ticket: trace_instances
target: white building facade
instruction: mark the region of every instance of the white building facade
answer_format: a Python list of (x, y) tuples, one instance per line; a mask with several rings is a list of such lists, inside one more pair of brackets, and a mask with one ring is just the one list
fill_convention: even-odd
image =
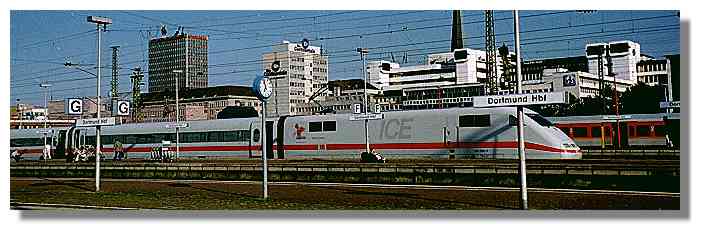
[[(320, 47), (310, 46), (306, 39), (299, 43), (292, 43), (286, 40), (280, 44), (272, 47), (273, 51), (262, 55), (264, 74), (271, 79), (274, 87), (274, 92), (268, 102), (267, 117), (276, 117), (284, 115), (294, 115), (303, 114), (296, 108), (310, 102), (309, 99), (318, 91), (327, 86), (328, 80), (328, 63), (327, 56), (322, 55)], [(315, 98), (316, 101), (322, 101), (324, 97), (320, 96)]]
[[(588, 60), (588, 72), (599, 76), (599, 59), (602, 58), (603, 72), (604, 76), (609, 76), (608, 71), (608, 52), (607, 48), (609, 48), (609, 54), (612, 64), (612, 72), (618, 81), (634, 85), (637, 83), (637, 64), (641, 59), (640, 44), (630, 41), (615, 41), (607, 43), (595, 43), (586, 45), (586, 56)], [(601, 47), (605, 49), (597, 49)], [(600, 51), (603, 53), (597, 53)]]
[[(526, 80), (522, 82), (522, 93), (564, 92), (567, 92), (578, 98), (597, 97), (599, 92), (600, 83), (600, 79), (597, 75), (578, 71), (576, 72), (566, 71), (568, 70), (560, 68), (558, 69), (545, 69), (541, 80)], [(616, 79), (615, 81), (614, 77), (605, 76), (604, 85), (614, 86), (616, 83), (616, 90), (620, 93), (625, 92), (632, 84), (622, 80)]]

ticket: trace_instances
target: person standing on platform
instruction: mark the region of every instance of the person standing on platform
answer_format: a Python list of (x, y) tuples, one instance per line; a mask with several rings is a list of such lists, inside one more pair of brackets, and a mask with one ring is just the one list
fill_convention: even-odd
[(51, 145), (47, 144), (48, 145), (44, 145), (43, 154), (43, 160), (51, 160)]
[(124, 151), (122, 143), (118, 140), (116, 140), (114, 144), (114, 160), (121, 160), (124, 158), (124, 154), (123, 151)]

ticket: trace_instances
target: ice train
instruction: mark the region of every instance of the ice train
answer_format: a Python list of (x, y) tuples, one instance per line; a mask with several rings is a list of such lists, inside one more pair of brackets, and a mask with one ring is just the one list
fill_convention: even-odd
[[(261, 158), (261, 137), (266, 138), (267, 157), (278, 159), (346, 159), (359, 158), (364, 149), (364, 121), (352, 121), (350, 113), (306, 116), (284, 116), (266, 121), (266, 133), (262, 134), (260, 118), (249, 118), (191, 121), (185, 121), (189, 127), (180, 128), (180, 158), (196, 157)], [(397, 158), (517, 158), (516, 123), (516, 108), (456, 108), (436, 110), (394, 111), (383, 113), (383, 119), (369, 120), (369, 140), (371, 147), (388, 159)], [(165, 141), (175, 142), (173, 123), (135, 123), (103, 127), (101, 133), (102, 148), (108, 159), (112, 157), (113, 143), (120, 141), (130, 158), (148, 158), (151, 150)], [(526, 109), (525, 116), (525, 143), (528, 159), (581, 159), (580, 149), (573, 140), (536, 112)], [(50, 137), (55, 158), (68, 157), (76, 146), (95, 145), (95, 129), (91, 127), (54, 128)], [(11, 149), (22, 149), (28, 154), (41, 154), (42, 136), (37, 129), (29, 130), (11, 130)]]

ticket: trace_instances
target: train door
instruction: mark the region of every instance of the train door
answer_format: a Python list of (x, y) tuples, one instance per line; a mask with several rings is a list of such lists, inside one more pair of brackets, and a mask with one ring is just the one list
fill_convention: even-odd
[(66, 135), (67, 131), (65, 130), (59, 130), (57, 135), (55, 136), (56, 138), (56, 147), (54, 155), (58, 158), (65, 157), (67, 157), (66, 152)]
[[(614, 122), (610, 124), (613, 132), (612, 139), (613, 146), (616, 148), (623, 148), (628, 147), (629, 137), (629, 130), (628, 123), (626, 122)], [(619, 125), (619, 128), (616, 126)]]
[(86, 145), (86, 135), (85, 131), (77, 130), (76, 134), (78, 138), (78, 142), (79, 146), (83, 146)]
[(619, 123), (620, 133), (619, 133), (621, 136), (620, 148), (625, 148), (629, 146), (629, 138), (628, 123), (626, 122), (621, 122)]
[(266, 121), (265, 145), (265, 148), (267, 152), (267, 158), (270, 159), (274, 158), (273, 144), (274, 122), (272, 121)]
[(443, 142), (443, 146), (447, 151), (449, 160), (450, 159), (454, 159), (456, 155), (456, 148), (458, 144), (459, 140), (458, 136), (459, 128), (458, 126), (446, 125), (442, 127)]
[(80, 137), (81, 130), (77, 129), (74, 129), (72, 134), (71, 137), (71, 145), (73, 148), (77, 148), (81, 146)]
[(67, 157), (72, 157), (74, 147), (75, 148), (76, 147), (75, 142), (74, 134), (76, 129), (74, 128), (76, 127), (72, 127), (66, 131), (66, 137), (64, 138), (66, 143), (65, 143), (64, 147), (65, 146), (64, 152)]
[(260, 127), (259, 123), (255, 122), (251, 122), (250, 125), (250, 130), (249, 149), (249, 157), (252, 158), (259, 158), (262, 156), (261, 153), (261, 148), (255, 147), (260, 145), (260, 141), (261, 135), (259, 127)]
[(284, 132), (284, 128), (285, 120), (288, 116), (281, 116), (278, 121), (277, 124), (276, 147), (277, 145), (277, 158), (280, 159), (284, 159), (285, 157), (284, 144), (284, 139), (285, 137)]

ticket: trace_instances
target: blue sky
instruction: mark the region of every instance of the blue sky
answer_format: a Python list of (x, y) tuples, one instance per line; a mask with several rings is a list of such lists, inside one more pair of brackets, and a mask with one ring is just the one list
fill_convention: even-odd
[[(10, 18), (11, 67), (11, 104), (17, 102), (43, 104), (43, 94), (38, 84), (44, 80), (52, 83), (51, 94), (54, 99), (95, 95), (95, 81), (89, 74), (62, 66), (65, 61), (90, 65), (85, 69), (94, 71), (96, 56), (96, 25), (86, 22), (86, 16), (97, 15), (112, 18), (113, 23), (103, 35), (102, 50), (102, 94), (107, 95), (109, 91), (111, 54), (110, 46), (120, 46), (120, 92), (128, 92), (130, 69), (138, 66), (147, 72), (147, 44), (149, 39), (157, 34), (160, 25), (166, 25), (171, 35), (180, 26), (184, 26), (188, 33), (209, 35), (209, 85), (250, 85), (255, 76), (261, 73), (261, 54), (271, 51), (271, 46), (284, 40), (297, 41), (307, 37), (313, 46), (322, 46), (329, 56), (329, 79), (334, 80), (360, 77), (359, 55), (354, 49), (361, 46), (370, 48), (369, 60), (380, 59), (391, 60), (391, 54), (398, 62), (407, 54), (407, 65), (424, 63), (426, 54), (447, 51), (450, 46), (451, 11), (358, 11), (354, 10), (336, 11), (63, 11), (11, 11)], [(523, 60), (582, 55), (586, 43), (620, 40), (631, 40), (641, 44), (642, 53), (660, 57), (665, 54), (678, 54), (680, 48), (678, 11), (601, 11), (590, 13), (560, 10), (556, 11), (521, 11), (522, 53)], [(484, 17), (482, 11), (463, 11), (465, 46), (476, 49), (484, 49)], [(513, 48), (511, 11), (495, 11), (495, 29), (498, 46), (504, 43)]]

